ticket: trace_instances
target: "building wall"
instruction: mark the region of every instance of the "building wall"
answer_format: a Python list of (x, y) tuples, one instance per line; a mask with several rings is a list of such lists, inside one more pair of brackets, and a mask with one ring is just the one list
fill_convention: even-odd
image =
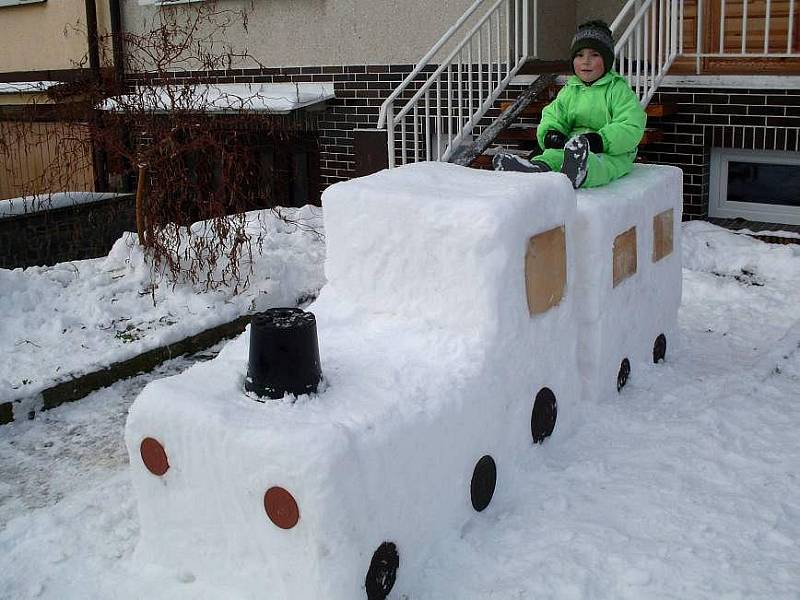
[(539, 58), (546, 60), (569, 60), (569, 53), (570, 43), (576, 28), (576, 11), (578, 2), (574, 0), (539, 0), (538, 4), (539, 12)]
[(588, 20), (601, 19), (605, 21), (610, 25), (618, 15), (625, 3), (625, 0), (577, 0), (576, 13), (576, 19), (578, 24)]
[(4, 7), (0, 7), (0, 72), (69, 69), (75, 68), (87, 52), (85, 3), (77, 0), (51, 0), (47, 2), (28, 5)]
[[(224, 35), (233, 48), (247, 48), (250, 55), (269, 67), (293, 66), (381, 64), (412, 64), (417, 62), (463, 14), (474, 0), (439, 0), (434, 6), (428, 0), (313, 0), (301, 2), (294, 0), (268, 0), (251, 5), (250, 0), (219, 0), (216, 9), (247, 10), (247, 33), (237, 21)], [(574, 30), (575, 0), (540, 0), (540, 9), (543, 19), (540, 23), (539, 46), (543, 57), (548, 59), (563, 58), (565, 38), (569, 38)], [(167, 8), (130, 0), (123, 4), (123, 25), (126, 30), (141, 33), (153, 27), (162, 13), (179, 15), (179, 20), (197, 13), (200, 3), (175, 6)], [(250, 67), (255, 66), (241, 63), (235, 66)]]
[(660, 89), (652, 102), (661, 103), (678, 103), (679, 113), (662, 119), (651, 119), (648, 125), (660, 127), (666, 133), (663, 142), (648, 146), (640, 151), (640, 156), (649, 161), (678, 166), (684, 170), (684, 209), (686, 218), (699, 218), (708, 216), (710, 165), (710, 152), (712, 147), (741, 149), (797, 151), (800, 147), (800, 89), (749, 89), (676, 87)]

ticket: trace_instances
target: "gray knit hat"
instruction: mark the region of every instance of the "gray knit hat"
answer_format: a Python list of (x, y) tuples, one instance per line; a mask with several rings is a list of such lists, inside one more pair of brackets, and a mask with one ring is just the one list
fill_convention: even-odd
[(614, 42), (612, 32), (605, 22), (597, 20), (593, 20), (580, 25), (572, 41), (570, 50), (572, 60), (583, 48), (590, 48), (600, 53), (603, 59), (605, 74), (612, 69), (614, 61)]

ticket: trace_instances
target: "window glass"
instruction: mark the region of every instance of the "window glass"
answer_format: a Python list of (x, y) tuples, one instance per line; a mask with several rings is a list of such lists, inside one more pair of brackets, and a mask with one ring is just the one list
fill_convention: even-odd
[(760, 162), (750, 162), (728, 161), (727, 201), (739, 202), (796, 206), (800, 207), (800, 165), (784, 164), (772, 164)]

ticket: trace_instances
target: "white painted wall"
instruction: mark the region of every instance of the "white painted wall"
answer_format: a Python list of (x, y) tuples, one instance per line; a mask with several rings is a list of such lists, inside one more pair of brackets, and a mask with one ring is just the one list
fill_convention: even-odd
[[(462, 14), (474, 0), (401, 0), (267, 0), (218, 0), (217, 8), (249, 11), (247, 34), (238, 25), (227, 32), (226, 38), (235, 48), (247, 47), (249, 53), (267, 66), (347, 65), (356, 64), (415, 64)], [(547, 59), (564, 58), (575, 26), (576, 0), (540, 0), (540, 57)], [(199, 3), (180, 5), (168, 8), (153, 6), (150, 0), (122, 0), (124, 28), (134, 32), (142, 32), (158, 15), (158, 11), (171, 10), (184, 15), (196, 10)]]

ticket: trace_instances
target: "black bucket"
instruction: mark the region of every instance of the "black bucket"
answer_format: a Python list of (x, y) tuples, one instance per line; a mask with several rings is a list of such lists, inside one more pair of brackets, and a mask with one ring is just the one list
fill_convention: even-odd
[(253, 316), (251, 320), (248, 372), (244, 388), (248, 391), (255, 392), (258, 396), (278, 399), (289, 393), (296, 395), (315, 393), (321, 378), (321, 372), (315, 315), (297, 308), (273, 308)]

